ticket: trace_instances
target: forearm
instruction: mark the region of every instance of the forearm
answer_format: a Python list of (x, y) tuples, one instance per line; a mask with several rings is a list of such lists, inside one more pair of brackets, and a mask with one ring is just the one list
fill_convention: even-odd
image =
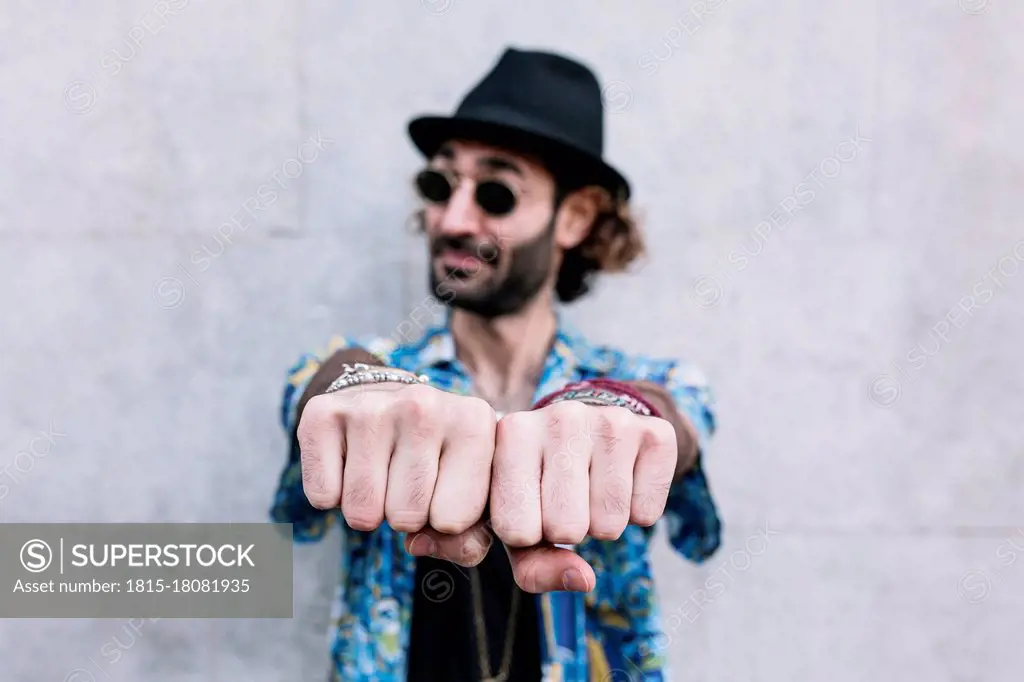
[(697, 433), (690, 421), (677, 407), (670, 393), (663, 387), (655, 383), (647, 381), (633, 381), (629, 383), (635, 388), (657, 408), (662, 417), (672, 424), (676, 434), (678, 449), (677, 463), (674, 480), (679, 480), (693, 467), (697, 460), (698, 450), (698, 442)]

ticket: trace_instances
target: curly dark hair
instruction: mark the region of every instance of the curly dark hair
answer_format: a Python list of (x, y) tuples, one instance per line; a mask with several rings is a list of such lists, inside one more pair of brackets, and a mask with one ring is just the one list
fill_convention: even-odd
[[(601, 189), (598, 212), (584, 240), (564, 253), (556, 281), (556, 293), (560, 302), (567, 303), (578, 300), (590, 291), (596, 274), (600, 272), (612, 273), (625, 271), (630, 265), (644, 254), (645, 248), (638, 222), (627, 201), (613, 197), (607, 190)], [(564, 197), (561, 192), (555, 205), (556, 211)]]

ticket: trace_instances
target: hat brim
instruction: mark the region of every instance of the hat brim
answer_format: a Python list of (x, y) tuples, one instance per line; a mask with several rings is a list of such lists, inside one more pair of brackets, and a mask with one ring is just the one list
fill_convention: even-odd
[(521, 126), (466, 117), (422, 116), (412, 120), (408, 125), (408, 133), (415, 146), (427, 158), (432, 157), (446, 142), (457, 139), (471, 140), (502, 147), (518, 152), (537, 155), (544, 160), (556, 163), (559, 167), (571, 170), (576, 185), (593, 184), (606, 188), (613, 194), (628, 200), (630, 193), (629, 183), (621, 173), (602, 159), (583, 150), (551, 133), (538, 129), (534, 121)]

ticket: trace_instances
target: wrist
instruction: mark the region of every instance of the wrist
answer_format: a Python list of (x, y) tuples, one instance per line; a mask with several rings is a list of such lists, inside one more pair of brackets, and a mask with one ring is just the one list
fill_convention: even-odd
[(324, 393), (332, 393), (344, 389), (371, 386), (377, 387), (388, 386), (392, 387), (405, 385), (422, 384), (427, 383), (427, 377), (406, 370), (363, 363), (343, 364), (341, 373), (327, 388)]
[(542, 398), (534, 405), (533, 409), (539, 409), (552, 404), (569, 400), (577, 401), (596, 406), (612, 406), (623, 407), (638, 415), (660, 417), (661, 413), (658, 405), (651, 401), (638, 389), (626, 382), (607, 379), (593, 379), (568, 384), (563, 388)]

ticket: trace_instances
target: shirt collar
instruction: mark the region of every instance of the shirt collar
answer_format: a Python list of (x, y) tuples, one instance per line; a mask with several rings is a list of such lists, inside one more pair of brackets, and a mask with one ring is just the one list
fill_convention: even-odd
[[(580, 332), (577, 328), (565, 321), (564, 317), (556, 311), (556, 331), (555, 340), (546, 362), (546, 367), (557, 366), (571, 374), (577, 373), (604, 374), (612, 368), (611, 354), (605, 349), (593, 346)], [(420, 340), (412, 344), (414, 351), (418, 356), (420, 371), (430, 368), (449, 368), (458, 365), (454, 338), (450, 330), (450, 312), (442, 322), (427, 328)]]

